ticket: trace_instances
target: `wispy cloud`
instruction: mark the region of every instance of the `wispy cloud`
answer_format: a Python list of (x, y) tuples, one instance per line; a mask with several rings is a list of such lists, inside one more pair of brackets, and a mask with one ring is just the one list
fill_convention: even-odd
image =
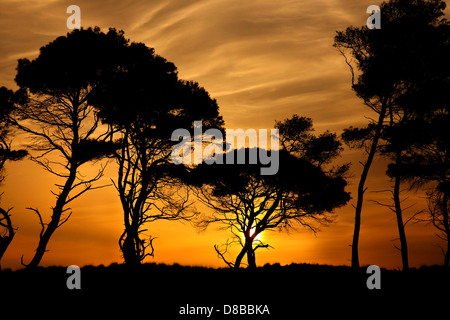
[[(22, 57), (35, 58), (40, 47), (69, 31), (66, 27), (66, 7), (74, 3), (81, 8), (81, 23), (83, 27), (98, 26), (104, 29), (111, 27), (124, 30), (127, 37), (136, 42), (144, 42), (158, 53), (177, 65), (180, 77), (197, 81), (209, 91), (212, 97), (217, 98), (227, 126), (231, 128), (271, 128), (276, 120), (281, 120), (295, 113), (312, 117), (318, 133), (328, 129), (339, 132), (345, 127), (368, 122), (364, 116), (371, 116), (351, 91), (349, 71), (342, 58), (332, 46), (335, 30), (342, 30), (351, 25), (364, 25), (367, 18), (366, 7), (377, 2), (354, 0), (153, 0), (110, 0), (106, 1), (80, 0), (0, 0), (0, 84), (13, 88), (17, 59)], [(350, 206), (342, 209), (344, 224), (327, 234), (334, 244), (335, 256), (347, 254), (353, 214)], [(386, 182), (383, 162), (372, 170), (371, 190), (380, 189)], [(395, 227), (387, 218), (381, 228), (386, 238), (395, 237)], [(379, 214), (379, 209), (368, 203), (365, 218), (368, 222)], [(28, 175), (37, 176), (34, 167), (15, 164), (16, 172), (26, 171)], [(359, 162), (358, 153), (345, 153), (343, 161)], [(22, 182), (17, 178), (14, 182), (22, 195)], [(330, 251), (329, 243), (318, 249), (322, 253)], [(98, 217), (110, 214), (110, 208), (98, 213)], [(338, 232), (345, 232), (347, 238), (343, 239)], [(28, 194), (36, 193), (30, 185)], [(111, 189), (104, 192), (111, 197)], [(345, 259), (340, 259), (340, 263), (346, 263)]]

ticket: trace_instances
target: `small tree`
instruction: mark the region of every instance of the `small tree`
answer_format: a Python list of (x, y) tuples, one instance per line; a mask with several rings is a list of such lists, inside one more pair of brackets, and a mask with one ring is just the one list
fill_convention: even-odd
[[(15, 161), (23, 159), (28, 153), (24, 150), (15, 150), (11, 149), (11, 142), (9, 137), (10, 129), (10, 125), (8, 119), (10, 115), (14, 110), (14, 103), (17, 99), (19, 97), (5, 87), (0, 87), (0, 184), (5, 180), (5, 164), (6, 160)], [(0, 226), (3, 229), (0, 234), (0, 263), (3, 256), (14, 237), (15, 233), (15, 229), (13, 226), (10, 215), (11, 207), (7, 210), (0, 208)], [(0, 265), (0, 271), (1, 269), (1, 263)]]
[(17, 104), (16, 115), (13, 120), (15, 126), (33, 138), (29, 146), (32, 153), (31, 159), (47, 171), (63, 180), (63, 182), (56, 184), (58, 191), (52, 191), (56, 198), (56, 203), (52, 210), (50, 222), (46, 224), (37, 208), (28, 208), (38, 215), (41, 226), (39, 242), (33, 258), (27, 267), (37, 267), (46, 251), (47, 245), (55, 230), (67, 221), (71, 214), (67, 205), (88, 191), (97, 188), (92, 184), (99, 180), (103, 173), (104, 165), (100, 168), (97, 175), (87, 178), (78, 171), (83, 164), (112, 153), (117, 146), (105, 140), (109, 133), (99, 129), (99, 118), (93, 107), (88, 101), (91, 94), (100, 87), (102, 74), (117, 67), (115, 60), (120, 50), (126, 43), (122, 33), (111, 28), (107, 34), (101, 32), (99, 28), (84, 30), (75, 30), (65, 36), (60, 37), (40, 49), (40, 55), (34, 60), (20, 59), (15, 80), (27, 97)]
[(188, 209), (190, 204), (187, 192), (180, 192), (181, 185), (177, 178), (186, 168), (182, 165), (175, 165), (171, 159), (171, 151), (176, 142), (172, 141), (172, 131), (181, 128), (193, 130), (193, 124), (196, 119), (202, 121), (205, 128), (222, 128), (223, 124), (216, 101), (201, 87), (197, 83), (178, 79), (176, 66), (155, 53), (153, 49), (141, 43), (134, 43), (125, 49), (120, 71), (108, 76), (107, 85), (91, 97), (91, 101), (95, 104), (103, 121), (114, 128), (115, 134), (122, 146), (116, 154), (118, 166), (118, 178), (113, 182), (119, 194), (124, 215), (124, 230), (119, 239), (119, 245), (126, 264), (134, 265), (139, 264), (148, 256), (154, 254), (153, 237), (144, 238), (144, 224), (157, 220), (189, 220), (194, 213)]
[[(195, 186), (196, 194), (203, 203), (214, 210), (214, 214), (210, 216), (204, 215), (198, 225), (205, 230), (211, 223), (220, 223), (232, 233), (233, 237), (226, 242), (223, 248), (216, 245), (215, 250), (229, 267), (239, 268), (243, 258), (247, 255), (248, 266), (252, 268), (256, 267), (255, 251), (260, 248), (266, 248), (270, 246), (257, 238), (265, 230), (286, 230), (299, 225), (307, 227), (316, 232), (318, 227), (314, 222), (324, 223), (330, 221), (329, 213), (334, 209), (347, 203), (350, 195), (344, 191), (346, 184), (344, 176), (348, 169), (346, 165), (327, 170), (324, 166), (339, 154), (340, 146), (335, 135), (328, 133), (315, 137), (312, 133), (312, 123), (310, 119), (295, 116), (277, 124), (281, 135), (282, 148), (279, 152), (279, 171), (274, 175), (261, 175), (259, 166), (252, 164), (200, 164), (191, 172), (190, 183)], [(230, 245), (236, 243), (242, 247), (234, 262), (227, 261), (225, 255)], [(254, 150), (246, 149), (247, 158)]]

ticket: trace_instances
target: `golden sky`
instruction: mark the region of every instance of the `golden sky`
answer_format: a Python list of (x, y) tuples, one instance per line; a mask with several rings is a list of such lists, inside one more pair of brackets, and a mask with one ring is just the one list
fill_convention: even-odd
[[(198, 81), (218, 102), (227, 128), (272, 128), (275, 120), (281, 120), (295, 113), (312, 118), (317, 132), (329, 130), (340, 134), (345, 127), (362, 125), (373, 115), (351, 91), (349, 71), (341, 56), (332, 46), (334, 34), (350, 25), (365, 25), (367, 7), (380, 2), (348, 0), (245, 0), (110, 0), (106, 1), (14, 0), (0, 0), (0, 85), (15, 89), (14, 77), (18, 58), (35, 58), (40, 47), (68, 32), (66, 8), (74, 3), (81, 8), (81, 23), (83, 27), (98, 26), (107, 31), (108, 26), (124, 30), (126, 37), (154, 48), (157, 53), (176, 64), (180, 78)], [(41, 265), (80, 265), (122, 262), (117, 241), (123, 228), (120, 201), (113, 186), (87, 193), (72, 204), (73, 214), (69, 221), (53, 235)], [(37, 245), (40, 227), (37, 218), (25, 207), (37, 207), (49, 220), (50, 209), (55, 200), (50, 192), (56, 180), (41, 168), (28, 160), (7, 165), (7, 178), (2, 187), (2, 207), (14, 207), (12, 219), (18, 231), (2, 262), (2, 267), (19, 268), (22, 253), (26, 262), (30, 260)], [(257, 251), (257, 264), (272, 263), (292, 263), (350, 264), (354, 209), (354, 198), (346, 207), (338, 210), (336, 223), (324, 228), (315, 236), (310, 231), (299, 229), (288, 234), (272, 232), (263, 236), (275, 249)], [(393, 212), (368, 200), (391, 201), (387, 193), (374, 192), (389, 189), (390, 181), (384, 174), (386, 164), (378, 157), (370, 175), (363, 213), (360, 243), (360, 264), (375, 264), (390, 268), (401, 267), (400, 252), (393, 247), (398, 236)], [(147, 261), (210, 266), (224, 266), (214, 253), (213, 245), (224, 243), (229, 234), (214, 226), (200, 234), (190, 225), (177, 222), (158, 222), (149, 225), (150, 234), (157, 237), (155, 257)], [(441, 242), (434, 234), (434, 229), (423, 224), (410, 224), (406, 228), (411, 266), (442, 263)], [(349, 189), (354, 197), (361, 167), (358, 163), (361, 152), (346, 149), (339, 162), (352, 162), (353, 178)], [(425, 206), (423, 200), (412, 192), (405, 204), (417, 202), (416, 206), (405, 213), (406, 217)], [(114, 164), (110, 164), (108, 174), (115, 176)], [(93, 170), (88, 163), (84, 170)]]

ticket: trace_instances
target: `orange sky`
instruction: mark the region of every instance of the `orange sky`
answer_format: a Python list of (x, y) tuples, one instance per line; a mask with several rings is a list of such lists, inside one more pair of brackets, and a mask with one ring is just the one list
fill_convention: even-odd
[[(17, 58), (35, 58), (41, 46), (66, 33), (66, 7), (74, 3), (81, 8), (81, 25), (122, 29), (131, 41), (144, 42), (177, 66), (180, 78), (198, 81), (218, 102), (227, 128), (272, 128), (275, 120), (281, 120), (295, 113), (312, 118), (317, 132), (327, 130), (340, 133), (344, 127), (363, 125), (372, 116), (350, 89), (350, 73), (341, 56), (332, 46), (335, 31), (351, 25), (364, 25), (367, 18), (366, 9), (374, 1), (312, 0), (277, 1), (269, 0), (179, 0), (175, 1), (159, 0), (60, 1), (56, 0), (0, 0), (0, 85), (16, 89), (14, 80)], [(121, 207), (115, 188), (109, 187), (89, 192), (72, 204), (73, 214), (69, 221), (53, 235), (41, 265), (80, 265), (122, 262), (117, 241), (122, 229)], [(13, 223), (19, 229), (2, 262), (2, 267), (19, 268), (22, 253), (26, 262), (30, 260), (37, 245), (40, 227), (37, 218), (25, 207), (37, 207), (47, 219), (55, 200), (50, 192), (56, 180), (38, 166), (27, 160), (7, 165), (7, 178), (2, 187), (2, 207), (13, 207)], [(257, 264), (301, 262), (331, 264), (350, 264), (350, 244), (352, 239), (354, 210), (351, 204), (337, 211), (337, 221), (314, 236), (310, 231), (299, 229), (288, 234), (272, 232), (262, 237), (276, 249), (257, 251)], [(384, 176), (385, 165), (381, 159), (377, 159), (369, 177), (368, 190), (363, 211), (360, 245), (360, 264), (375, 264), (390, 268), (401, 267), (400, 253), (394, 248), (397, 232), (394, 214), (368, 200), (390, 201), (387, 194), (373, 191), (389, 189), (390, 181)], [(148, 225), (151, 235), (157, 237), (155, 257), (147, 261), (212, 266), (224, 266), (214, 253), (213, 245), (223, 243), (229, 235), (214, 226), (200, 234), (190, 225), (177, 222), (158, 222)], [(429, 226), (410, 223), (406, 228), (411, 266), (442, 263), (443, 258), (439, 245), (444, 244), (434, 234), (434, 229)], [(346, 149), (339, 161), (353, 163), (351, 170), (354, 176), (349, 189), (355, 199), (357, 181), (360, 171), (360, 152)], [(405, 216), (423, 208), (423, 199), (412, 193), (405, 204), (418, 202)], [(114, 163), (108, 168), (108, 174), (115, 176)], [(94, 170), (88, 163), (83, 170)]]

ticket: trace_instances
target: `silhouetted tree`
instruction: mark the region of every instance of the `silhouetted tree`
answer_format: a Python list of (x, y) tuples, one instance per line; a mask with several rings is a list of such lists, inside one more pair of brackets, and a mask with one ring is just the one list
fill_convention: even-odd
[(449, 193), (450, 195), (448, 184), (445, 188), (442, 184), (440, 187), (430, 191), (427, 193), (428, 209), (426, 212), (428, 216), (425, 221), (431, 222), (434, 227), (438, 230), (437, 236), (446, 242), (446, 247), (443, 251), (444, 255), (444, 266), (449, 267), (450, 265), (450, 221), (449, 216), (450, 200)]
[[(101, 117), (105, 123), (113, 127), (123, 146), (116, 154), (117, 162), (119, 167), (117, 180), (113, 182), (119, 194), (124, 214), (124, 230), (118, 241), (126, 264), (140, 264), (146, 256), (153, 255), (152, 237), (145, 239), (143, 233), (148, 230), (143, 227), (145, 223), (157, 220), (188, 220), (194, 214), (189, 208), (191, 203), (187, 192), (181, 192), (181, 186), (177, 177), (185, 169), (184, 165), (175, 165), (171, 158), (171, 151), (176, 142), (171, 140), (173, 130), (183, 128), (193, 131), (194, 120), (202, 121), (204, 130), (213, 127), (221, 129), (223, 124), (216, 101), (201, 87), (197, 83), (178, 79), (176, 66), (155, 53), (153, 49), (141, 43), (134, 43), (125, 49), (120, 71), (107, 76), (109, 80), (102, 90), (93, 95), (91, 99), (98, 109)], [(152, 251), (145, 251), (149, 246)]]
[[(313, 134), (311, 119), (296, 116), (277, 123), (280, 133), (280, 140), (282, 147), (280, 151), (268, 151), (279, 153), (279, 171), (273, 175), (261, 175), (259, 165), (251, 164), (201, 164), (192, 170), (189, 183), (193, 185), (200, 200), (215, 211), (212, 216), (204, 215), (198, 225), (205, 230), (211, 223), (220, 223), (233, 234), (233, 238), (229, 239), (222, 248), (216, 245), (215, 250), (229, 267), (240, 268), (242, 259), (247, 255), (248, 266), (252, 268), (256, 267), (255, 250), (270, 247), (256, 237), (266, 230), (286, 230), (299, 225), (307, 227), (316, 232), (318, 223), (325, 223), (331, 220), (327, 214), (334, 209), (347, 203), (350, 197), (344, 189), (346, 185), (344, 176), (348, 169), (347, 165), (326, 169), (326, 165), (339, 154), (341, 147), (335, 135), (328, 132), (317, 137)], [(234, 262), (227, 261), (225, 254), (232, 243), (238, 243), (242, 248)], [(246, 159), (253, 150), (246, 148)]]
[[(437, 228), (439, 237), (446, 241), (446, 249), (444, 250), (444, 265), (449, 267), (450, 261), (450, 238), (449, 215), (448, 210), (449, 206), (450, 186), (450, 136), (448, 133), (448, 126), (450, 122), (447, 93), (450, 87), (450, 82), (448, 77), (446, 81), (447, 90), (440, 92), (441, 102), (433, 112), (418, 120), (411, 121), (404, 125), (403, 130), (408, 137), (407, 141), (411, 141), (401, 163), (392, 163), (388, 168), (389, 175), (401, 175), (406, 181), (410, 183), (412, 188), (425, 188), (427, 192), (428, 209), (417, 220), (430, 222)], [(435, 94), (434, 98), (436, 102), (437, 97)]]
[[(11, 142), (9, 137), (10, 133), (10, 124), (8, 120), (9, 116), (14, 110), (14, 104), (18, 97), (14, 92), (4, 87), (0, 87), (0, 184), (5, 180), (5, 164), (6, 160), (15, 161), (23, 159), (28, 153), (24, 150), (13, 150), (11, 147)], [(16, 229), (13, 226), (10, 215), (11, 207), (7, 210), (0, 208), (0, 225), (3, 229), (0, 234), (0, 263), (3, 256), (14, 237)], [(0, 265), (0, 271), (1, 269), (1, 263)]]
[[(359, 28), (351, 27), (337, 33), (334, 44), (344, 56), (352, 74), (352, 88), (368, 107), (377, 113), (378, 119), (372, 122), (365, 128), (360, 129), (351, 127), (344, 132), (343, 139), (352, 146), (365, 147), (367, 154), (367, 158), (363, 165), (363, 170), (359, 181), (357, 203), (355, 209), (355, 222), (352, 246), (352, 267), (359, 267), (358, 246), (364, 193), (366, 189), (365, 184), (371, 165), (383, 134), (383, 128), (392, 127), (407, 121), (412, 114), (418, 114), (416, 109), (417, 105), (409, 106), (404, 100), (409, 91), (416, 89), (418, 85), (425, 85), (418, 79), (428, 73), (428, 68), (436, 63), (434, 59), (443, 57), (439, 53), (442, 36), (442, 29), (447, 23), (443, 17), (443, 12), (446, 4), (442, 1), (407, 0), (395, 0), (381, 4), (382, 26), (381, 30), (370, 30), (364, 26)], [(401, 176), (395, 174), (393, 190), (395, 209), (401, 245), (402, 260), (404, 269), (408, 269), (408, 259), (406, 237), (404, 230), (400, 197)], [(401, 165), (403, 149), (402, 140), (398, 138), (389, 140), (391, 157), (396, 164)], [(346, 50), (350, 52), (355, 61), (349, 61), (345, 55)], [(359, 70), (359, 75), (355, 76), (355, 67)], [(428, 108), (426, 104), (420, 108)], [(430, 70), (437, 70), (433, 66)]]
[(53, 193), (57, 199), (52, 211), (50, 222), (46, 224), (37, 208), (28, 208), (37, 214), (41, 225), (40, 239), (34, 257), (26, 267), (32, 268), (38, 266), (46, 250), (48, 242), (54, 231), (67, 221), (71, 214), (67, 205), (86, 192), (96, 188), (93, 183), (101, 178), (104, 168), (103, 164), (95, 177), (87, 178), (79, 172), (80, 167), (87, 162), (99, 159), (113, 152), (116, 146), (105, 140), (109, 133), (99, 127), (98, 115), (88, 101), (91, 94), (100, 87), (101, 74), (117, 67), (116, 58), (121, 49), (127, 42), (121, 33), (112, 28), (105, 34), (98, 28), (74, 31), (58, 38), (40, 49), (40, 55), (32, 61), (20, 59), (18, 63), (16, 81), (25, 97), (17, 106), (16, 115), (13, 120), (16, 127), (29, 134), (32, 138), (29, 148), (33, 151), (31, 159), (64, 182), (56, 184), (58, 191)]

